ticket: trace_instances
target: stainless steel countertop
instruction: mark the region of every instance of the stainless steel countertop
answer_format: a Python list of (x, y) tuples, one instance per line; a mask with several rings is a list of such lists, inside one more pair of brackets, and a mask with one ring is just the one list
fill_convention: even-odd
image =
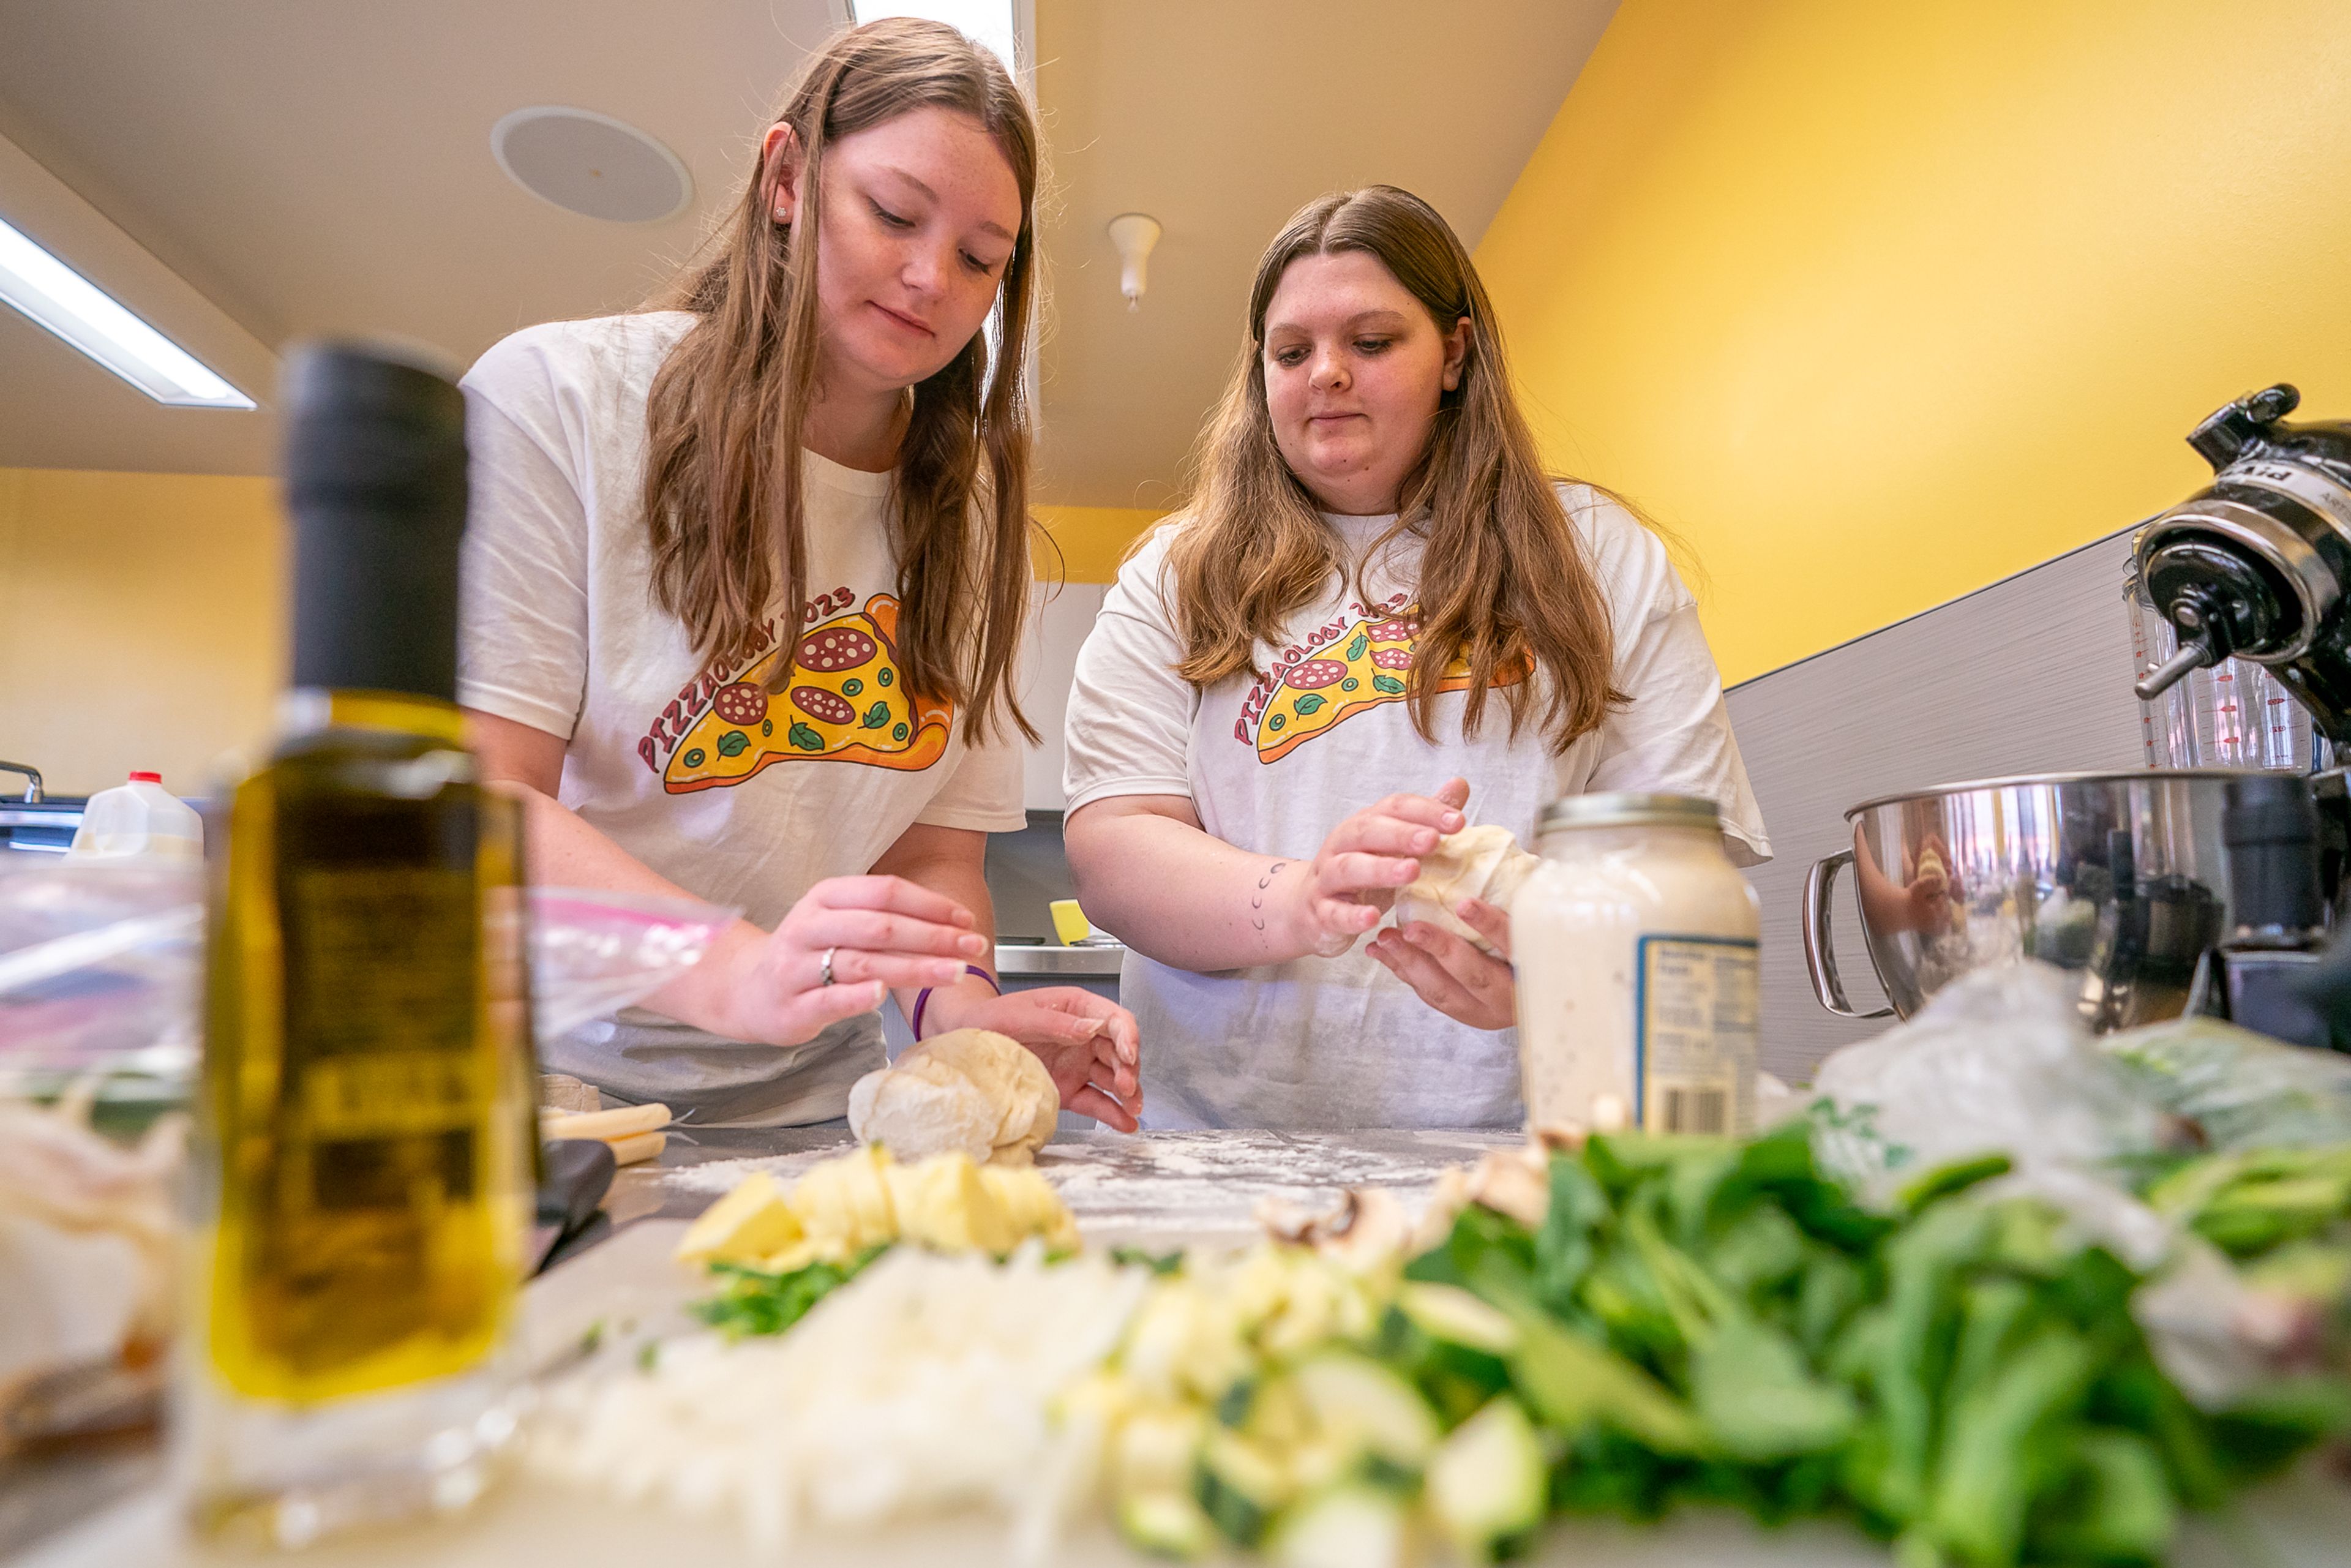
[(1117, 977), (1127, 949), (1120, 943), (1105, 943), (1074, 946), (998, 944), (995, 952), (999, 976), (1027, 977), (1046, 976)]

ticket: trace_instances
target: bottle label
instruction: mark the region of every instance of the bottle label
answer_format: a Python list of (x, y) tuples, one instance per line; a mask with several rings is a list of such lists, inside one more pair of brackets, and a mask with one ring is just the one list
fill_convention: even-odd
[(277, 977), (266, 974), (208, 1045), (229, 1106), (208, 1315), (212, 1370), (235, 1393), (298, 1406), (400, 1388), (472, 1370), (496, 1348), (514, 1297), (515, 1198), (499, 1114), (515, 1081), (510, 1042), (497, 1032), (497, 981), (487, 974), (480, 880), (464, 865), (372, 862), (290, 867), (264, 917), (282, 934)]
[(1656, 1133), (1742, 1134), (1751, 1127), (1757, 1030), (1758, 943), (1752, 939), (1652, 935), (1636, 941), (1633, 1057), (1634, 1113), (1636, 1124)]
[(363, 870), (311, 870), (296, 876), (288, 896), (288, 1037), (298, 1044), (300, 1094), (312, 1138), (331, 1143), (467, 1132), (480, 1122), (488, 1091), (475, 1039), (479, 938), (474, 879), (460, 871), (371, 866)]

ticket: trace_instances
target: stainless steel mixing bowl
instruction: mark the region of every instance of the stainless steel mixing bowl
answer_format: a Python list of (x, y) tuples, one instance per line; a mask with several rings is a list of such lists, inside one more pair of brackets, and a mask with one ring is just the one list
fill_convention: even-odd
[[(2183, 769), (2014, 778), (1958, 784), (1864, 802), (1844, 814), (1854, 827), (1854, 850), (1829, 855), (1813, 865), (1805, 884), (1802, 934), (1807, 966), (1821, 1005), (1842, 1017), (1909, 1017), (1959, 974), (2033, 957), (2074, 973), (2084, 1019), (2100, 1032), (2178, 1016), (2183, 1010), (2197, 958), (2226, 932), (2231, 920), (2220, 826), (2230, 769)], [(1852, 871), (1869, 956), (1892, 1006), (1864, 1014), (1845, 995), (1831, 938), (1830, 905), (1838, 875)]]

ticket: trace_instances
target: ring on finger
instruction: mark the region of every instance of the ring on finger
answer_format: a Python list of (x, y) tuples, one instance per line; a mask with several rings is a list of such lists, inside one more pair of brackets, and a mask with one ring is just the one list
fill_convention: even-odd
[(829, 946), (822, 955), (820, 972), (820, 986), (829, 988), (835, 984), (834, 959), (838, 946)]

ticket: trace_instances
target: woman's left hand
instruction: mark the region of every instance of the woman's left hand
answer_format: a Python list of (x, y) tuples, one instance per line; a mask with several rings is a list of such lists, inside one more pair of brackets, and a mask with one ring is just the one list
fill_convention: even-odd
[(1064, 1108), (1125, 1132), (1137, 1131), (1141, 1100), (1138, 1026), (1130, 1011), (1080, 987), (1040, 987), (991, 997), (973, 987), (969, 997), (935, 992), (927, 1009), (926, 1033), (935, 1036), (952, 1029), (982, 1028), (1010, 1037), (1036, 1054), (1055, 1081)]
[(1500, 957), (1489, 956), (1469, 942), (1428, 922), (1413, 920), (1402, 927), (1381, 930), (1365, 949), (1371, 956), (1412, 988), (1423, 1000), (1452, 1019), (1475, 1028), (1498, 1030), (1516, 1023), (1514, 973), (1509, 960), (1509, 917), (1506, 912), (1476, 898), (1463, 899), (1454, 913), (1496, 946)]

